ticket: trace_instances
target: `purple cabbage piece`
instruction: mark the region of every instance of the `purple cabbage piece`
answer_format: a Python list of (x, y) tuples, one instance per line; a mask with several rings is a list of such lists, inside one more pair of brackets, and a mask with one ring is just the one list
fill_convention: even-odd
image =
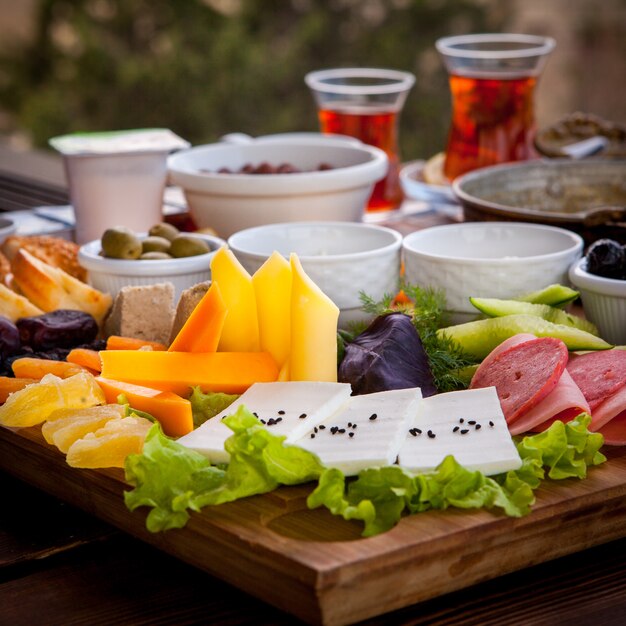
[(365, 331), (345, 346), (345, 355), (339, 367), (338, 378), (340, 382), (347, 382), (351, 384), (354, 396), (393, 389), (420, 387), (424, 398), (437, 393), (427, 356), (418, 333), (408, 316), (402, 313), (393, 313), (377, 317)]

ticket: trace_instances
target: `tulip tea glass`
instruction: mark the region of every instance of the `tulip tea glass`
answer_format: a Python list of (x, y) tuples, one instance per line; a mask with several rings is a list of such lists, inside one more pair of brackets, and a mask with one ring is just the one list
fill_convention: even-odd
[(361, 68), (318, 70), (306, 75), (305, 82), (311, 90), (317, 103), (320, 128), (323, 133), (347, 135), (384, 150), (389, 160), (389, 168), (385, 178), (377, 182), (367, 205), (367, 212), (391, 211), (399, 208), (403, 198), (399, 177), (400, 158), (398, 144), (399, 115), (409, 92), (416, 78), (410, 73), (385, 69)]
[(442, 38), (435, 43), (447, 69), (452, 99), (452, 117), (443, 172), (449, 180), (471, 170), (499, 163), (524, 160), (537, 157), (533, 142), (536, 129), (534, 111), (534, 91), (548, 55), (555, 48), (555, 41), (547, 37), (512, 34), (478, 34)]

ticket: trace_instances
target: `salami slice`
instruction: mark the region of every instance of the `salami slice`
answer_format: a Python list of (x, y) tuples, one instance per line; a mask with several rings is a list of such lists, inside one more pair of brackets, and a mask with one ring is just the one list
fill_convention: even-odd
[(491, 359), (487, 367), (478, 369), (469, 388), (478, 388), (495, 386), (500, 400), (503, 412), (508, 424), (512, 423), (522, 415), (534, 407), (554, 389), (560, 379), (568, 360), (568, 349), (562, 341), (551, 337), (545, 337), (525, 341), (500, 352), (495, 358)]
[(592, 352), (572, 357), (567, 366), (568, 371), (581, 390), (588, 402), (592, 411), (626, 384), (626, 351), (615, 349), (603, 351)]

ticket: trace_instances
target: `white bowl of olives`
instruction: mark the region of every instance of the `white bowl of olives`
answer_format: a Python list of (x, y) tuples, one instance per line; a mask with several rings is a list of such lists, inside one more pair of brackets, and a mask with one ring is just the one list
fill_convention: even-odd
[(87, 270), (89, 283), (97, 289), (115, 296), (122, 287), (129, 285), (146, 285), (169, 282), (174, 285), (176, 299), (184, 289), (193, 285), (211, 279), (210, 264), (216, 251), (227, 243), (222, 239), (208, 234), (192, 233), (180, 233), (173, 226), (164, 223), (155, 225), (148, 233), (135, 233), (123, 227), (107, 229), (100, 239), (92, 241), (81, 246), (78, 254), (79, 263)]

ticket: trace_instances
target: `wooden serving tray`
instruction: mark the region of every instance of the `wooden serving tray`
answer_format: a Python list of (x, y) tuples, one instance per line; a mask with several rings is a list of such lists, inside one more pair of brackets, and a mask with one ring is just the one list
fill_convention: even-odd
[(200, 514), (192, 513), (186, 528), (153, 534), (145, 530), (145, 511), (128, 512), (121, 493), (127, 488), (122, 470), (79, 470), (67, 466), (64, 455), (43, 440), (38, 426), (14, 431), (0, 427), (0, 468), (85, 511), (312, 624), (340, 625), (352, 623), (580, 550), (626, 536), (626, 448), (604, 448), (609, 462), (590, 469), (587, 480), (545, 481), (537, 494), (537, 501), (530, 515), (517, 520), (485, 511), (433, 511), (404, 518), (392, 531), (367, 539), (360, 538), (361, 525), (336, 518), (324, 510), (307, 510), (305, 501), (311, 486), (283, 488), (271, 493), (205, 509)]

